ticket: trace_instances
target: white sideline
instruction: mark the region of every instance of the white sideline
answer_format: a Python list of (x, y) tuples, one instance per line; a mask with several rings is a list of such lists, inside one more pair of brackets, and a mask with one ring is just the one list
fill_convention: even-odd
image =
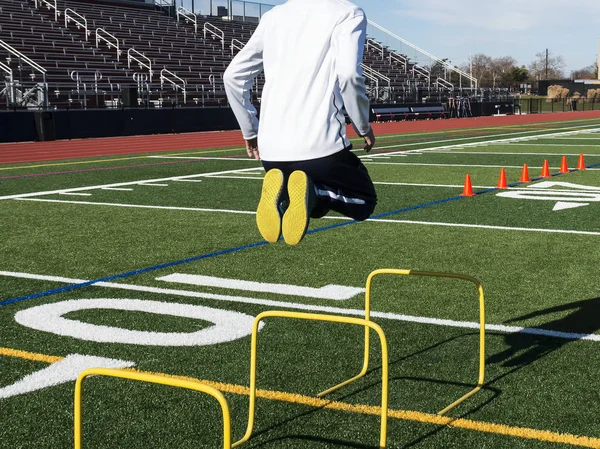
[(147, 209), (172, 210), (183, 211), (212, 212), (253, 215), (257, 212), (251, 211), (229, 210), (224, 209), (194, 208), (170, 206), (160, 206), (146, 205), (132, 204), (112, 203), (77, 201), (56, 200), (52, 199), (32, 198), (17, 198), (16, 201), (30, 201), (54, 203), (76, 204), (93, 205), (136, 208)]
[[(76, 192), (106, 188), (130, 186), (142, 183), (151, 183), (155, 182), (184, 180), (210, 176), (231, 174), (252, 171), (256, 171), (260, 167), (253, 167), (253, 168), (223, 171), (210, 173), (154, 179), (141, 180), (130, 182), (118, 183), (47, 191), (34, 192), (4, 196), (0, 196), (0, 200), (24, 198), (71, 192)], [(557, 128), (557, 130), (564, 129), (573, 129), (570, 131), (555, 133), (539, 134), (535, 136), (520, 137), (505, 139), (484, 141), (472, 143), (441, 146), (385, 153), (381, 155), (387, 157), (395, 154), (410, 153), (419, 153), (425, 151), (433, 151), (443, 149), (460, 148), (506, 142), (515, 142), (534, 138), (551, 136), (552, 137), (564, 135), (574, 135), (589, 132), (600, 132), (598, 125), (585, 125), (568, 128)], [(507, 135), (539, 133), (539, 130), (505, 134), (503, 135)], [(426, 142), (427, 144), (436, 143), (444, 143), (450, 141), (457, 141), (450, 139), (435, 142)], [(376, 154), (372, 155), (362, 156), (368, 158), (377, 158)], [(217, 159), (222, 160), (232, 160), (227, 158)], [(246, 161), (253, 161), (250, 159), (242, 159)], [(583, 129), (594, 127), (596, 129)], [(388, 148), (399, 147), (395, 145)], [(379, 147), (380, 149), (389, 147)]]
[(600, 144), (589, 145), (581, 144), (556, 144), (536, 143), (511, 143), (510, 146), (541, 146), (550, 147), (554, 146), (565, 147), (595, 147), (600, 146)]
[[(381, 219), (368, 219), (367, 222), (384, 223), (413, 224), (417, 225), (434, 226), (456, 227), (497, 230), (537, 232), (546, 233), (584, 235), (591, 235), (595, 236), (600, 235), (600, 232), (571, 230), (535, 228), (509, 227), (501, 226), (468, 224), (456, 223), (432, 222), (405, 220)], [(92, 205), (104, 206), (170, 210), (208, 212), (213, 212), (243, 215), (255, 215), (255, 211), (228, 210), (201, 208), (195, 208), (167, 206), (159, 206), (128, 204), (76, 201), (33, 198), (16, 199), (22, 201), (30, 201), (56, 203)], [(351, 219), (345, 217), (327, 216), (323, 219), (350, 221)], [(530, 192), (534, 190), (522, 190), (528, 192)], [(546, 189), (541, 192), (546, 192)]]
[[(428, 144), (452, 142), (469, 140), (482, 139), (489, 137), (498, 137), (519, 135), (536, 133), (540, 133), (546, 131), (554, 131), (552, 130), (534, 130), (530, 131), (526, 131), (511, 133), (497, 134), (493, 136), (477, 136), (447, 139), (435, 141), (430, 141), (421, 143), (415, 142), (385, 146), (380, 146), (374, 147), (381, 149), (396, 148), (414, 145), (424, 145)], [(536, 139), (542, 137), (562, 135), (576, 134), (588, 132), (595, 132), (600, 131), (597, 124), (591, 125), (584, 125), (572, 127), (560, 128), (556, 128), (556, 130), (566, 129), (575, 130), (555, 133), (538, 134), (531, 136), (527, 136), (515, 138), (495, 140), (490, 141), (494, 143), (499, 142), (506, 142), (530, 139)], [(461, 144), (461, 145), (468, 146), (484, 144), (487, 142), (478, 142), (474, 143)], [(586, 129), (588, 128), (595, 128), (592, 130)]]
[(154, 183), (168, 181), (173, 181), (190, 179), (202, 177), (208, 177), (212, 175), (216, 175), (236, 173), (256, 170), (257, 167), (244, 169), (231, 170), (208, 173), (204, 173), (192, 175), (180, 176), (156, 179), (140, 180), (136, 181), (90, 186), (85, 187), (71, 188), (48, 191), (33, 192), (21, 194), (10, 195), (4, 196), (0, 196), (0, 200), (4, 200), (24, 198), (56, 194), (77, 192), (100, 189), (137, 185), (145, 183)]
[[(432, 151), (443, 149), (463, 148), (468, 147), (491, 145), (499, 143), (506, 143), (524, 141), (540, 138), (561, 136), (566, 135), (574, 135), (589, 132), (600, 132), (600, 129), (597, 124), (594, 125), (587, 125), (584, 127), (596, 127), (592, 130), (586, 129), (579, 129), (568, 131), (555, 133), (541, 134), (533, 136), (528, 136), (504, 139), (497, 139), (479, 142), (455, 144), (410, 150), (402, 150), (395, 152), (382, 153), (383, 156), (390, 156), (396, 154), (415, 152)], [(425, 142), (422, 144), (440, 143), (466, 139), (446, 139), (441, 141)], [(378, 149), (394, 148), (399, 146), (382, 147), (374, 147)], [(508, 135), (522, 134), (524, 133), (511, 133), (503, 135)], [(525, 133), (540, 132), (539, 130), (537, 131), (529, 131)], [(377, 157), (377, 155), (371, 155), (367, 157)], [(572, 128), (557, 128), (560, 129), (574, 129)], [(479, 138), (483, 138), (486, 136), (479, 136)]]
[[(451, 151), (447, 151), (441, 152), (440, 150), (439, 154), (451, 154), (474, 155), (522, 155), (545, 156), (572, 156), (576, 157), (580, 155), (580, 153), (547, 153), (529, 152), (531, 153), (523, 152), (474, 152), (476, 151), (470, 152)], [(587, 153), (583, 155), (586, 157), (600, 157), (600, 154), (587, 154)], [(439, 152), (431, 152), (435, 154)]]
[[(314, 305), (226, 295), (220, 295), (184, 290), (167, 289), (138, 285), (103, 282), (95, 284), (95, 286), (109, 288), (193, 298), (198, 298), (237, 303), (258, 305), (272, 307), (355, 316), (364, 316), (364, 310)], [(540, 328), (528, 328), (495, 324), (486, 324), (486, 330), (507, 333), (518, 333), (551, 337), (572, 340), (582, 340), (600, 342), (600, 334), (584, 334), (563, 332)], [(449, 327), (471, 329), (479, 329), (479, 323), (414, 316), (399, 314), (373, 311), (370, 316), (390, 320)], [(75, 284), (87, 282), (86, 280), (14, 272), (0, 271), (0, 276), (58, 282), (70, 284)]]
[[(386, 165), (409, 166), (418, 166), (445, 167), (458, 167), (481, 168), (509, 168), (520, 169), (523, 167), (521, 166), (495, 165), (487, 165), (465, 164), (451, 164), (429, 163), (415, 163), (393, 162), (365, 162), (365, 164), (380, 165)], [(533, 169), (542, 169), (542, 167), (532, 166), (527, 167)], [(550, 166), (549, 169), (558, 169), (561, 167), (554, 167)]]

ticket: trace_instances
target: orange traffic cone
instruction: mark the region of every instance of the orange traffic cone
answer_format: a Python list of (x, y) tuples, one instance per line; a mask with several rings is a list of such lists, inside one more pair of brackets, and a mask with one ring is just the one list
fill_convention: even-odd
[(521, 178), (520, 178), (519, 182), (523, 183), (527, 183), (531, 181), (530, 180), (528, 169), (528, 165), (526, 164), (523, 165), (523, 166)]
[(465, 180), (463, 194), (462, 192), (461, 196), (470, 197), (475, 196), (473, 192), (471, 180), (471, 178), (469, 174), (467, 174)]
[(580, 154), (579, 159), (578, 166), (578, 170), (586, 170), (585, 160), (584, 158), (584, 154)]
[(565, 173), (569, 173), (568, 165), (567, 164), (567, 160), (566, 156), (563, 156), (560, 169), (560, 173), (564, 174)]
[(542, 178), (549, 178), (551, 177), (550, 173), (548, 160), (545, 160), (543, 166), (541, 177)]
[(500, 176), (497, 187), (499, 189), (507, 189), (508, 187), (507, 185), (506, 172), (504, 168), (502, 168), (500, 174)]

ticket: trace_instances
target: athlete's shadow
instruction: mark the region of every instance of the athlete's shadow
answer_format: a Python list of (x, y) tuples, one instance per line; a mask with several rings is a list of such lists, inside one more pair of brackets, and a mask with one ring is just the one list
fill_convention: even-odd
[(512, 324), (533, 318), (545, 316), (563, 312), (572, 311), (569, 314), (532, 328), (547, 331), (553, 331), (557, 332), (556, 338), (543, 334), (538, 335), (519, 333), (507, 334), (504, 338), (505, 342), (509, 347), (500, 353), (490, 356), (487, 361), (490, 364), (501, 364), (506, 367), (520, 367), (528, 365), (571, 342), (578, 338), (563, 338), (560, 333), (587, 335), (600, 330), (600, 298), (595, 298), (575, 302), (534, 312), (509, 320), (504, 324)]

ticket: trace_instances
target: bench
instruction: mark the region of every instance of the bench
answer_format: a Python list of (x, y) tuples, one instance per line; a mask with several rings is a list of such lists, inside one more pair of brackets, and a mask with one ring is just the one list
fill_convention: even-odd
[(396, 107), (394, 108), (373, 108), (372, 110), (375, 117), (375, 122), (386, 121), (403, 120), (407, 120), (411, 114), (411, 111), (409, 107)]
[(429, 105), (425, 106), (419, 106), (410, 108), (415, 119), (427, 119), (446, 118), (446, 112), (444, 106), (438, 105)]

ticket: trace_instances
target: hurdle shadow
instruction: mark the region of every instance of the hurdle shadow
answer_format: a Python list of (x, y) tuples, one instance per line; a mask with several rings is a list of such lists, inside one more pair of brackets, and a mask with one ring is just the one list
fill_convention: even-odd
[(296, 435), (289, 435), (270, 439), (254, 445), (250, 448), (259, 448), (268, 445), (274, 445), (270, 447), (277, 447), (276, 443), (286, 441), (305, 441), (315, 443), (320, 443), (325, 447), (330, 448), (334, 445), (343, 448), (366, 449), (379, 449), (379, 445), (370, 445), (349, 441), (333, 439), (308, 435), (302, 435), (298, 434)]
[[(324, 438), (310, 435), (292, 435), (273, 438), (257, 443), (252, 444), (253, 439), (257, 437), (268, 433), (293, 422), (316, 413), (326, 408), (326, 404), (295, 415), (258, 430), (253, 433), (253, 438), (249, 443), (250, 447), (256, 448), (261, 447), (267, 444), (283, 440), (298, 439), (309, 440), (315, 442), (321, 442), (325, 445), (338, 444), (342, 447), (347, 447), (361, 449), (374, 449), (380, 447), (377, 445), (368, 445), (360, 443)], [(381, 385), (380, 380), (371, 382), (363, 382), (369, 377), (375, 374), (379, 375), (381, 370), (380, 365), (369, 369), (361, 386), (350, 391), (344, 390), (344, 394), (332, 395), (331, 401), (343, 401), (373, 388), (378, 389)], [(470, 332), (459, 335), (449, 338), (390, 361), (389, 365), (390, 369), (395, 365), (454, 341), (460, 339), (467, 337), (478, 336), (478, 332)], [(462, 387), (469, 388), (473, 387), (473, 383), (465, 383), (413, 377), (389, 377), (390, 382), (397, 380), (423, 381)], [(468, 414), (472, 413), (492, 401), (499, 395), (501, 391), (489, 386), (484, 385), (483, 390), (490, 390), (494, 395), (473, 409), (469, 410)], [(444, 429), (444, 427), (439, 428), (419, 438), (419, 442), (429, 437)], [(413, 443), (406, 447), (412, 447)]]
[[(509, 324), (562, 312), (572, 311), (567, 315), (531, 328), (547, 331), (554, 331), (585, 335), (594, 333), (600, 330), (600, 297), (578, 301), (537, 311), (508, 320), (503, 324)], [(572, 342), (578, 340), (551, 336), (520, 333), (513, 333), (504, 335), (504, 341), (508, 348), (501, 352), (492, 355), (487, 358), (487, 364), (500, 364), (508, 368), (515, 368), (524, 367), (533, 363)]]

